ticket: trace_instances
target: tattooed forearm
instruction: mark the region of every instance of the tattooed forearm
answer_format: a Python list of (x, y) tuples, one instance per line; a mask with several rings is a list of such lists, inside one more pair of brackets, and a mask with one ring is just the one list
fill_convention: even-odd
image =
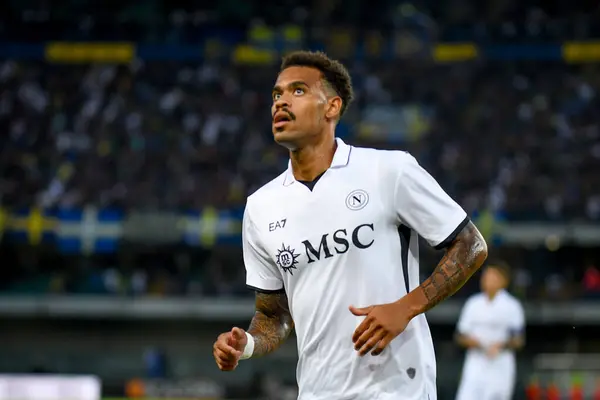
[(466, 349), (475, 348), (480, 348), (481, 344), (474, 338), (470, 336), (462, 334), (458, 334), (456, 335), (455, 336), (455, 340), (458, 345)]
[(419, 287), (425, 300), (420, 302), (417, 313), (424, 313), (455, 293), (479, 268), (483, 263), (487, 257), (487, 246), (485, 241), (475, 226), (470, 221), (467, 226), (462, 230), (454, 241), (450, 246), (430, 277)]
[(275, 350), (282, 344), (292, 331), (294, 324), (289, 309), (287, 297), (285, 292), (264, 294), (256, 292), (256, 310), (248, 331), (255, 338), (255, 344), (253, 356), (261, 356), (269, 353)]
[(524, 338), (522, 335), (518, 335), (513, 337), (506, 342), (503, 347), (508, 350), (519, 350), (524, 346), (524, 342), (525, 342)]

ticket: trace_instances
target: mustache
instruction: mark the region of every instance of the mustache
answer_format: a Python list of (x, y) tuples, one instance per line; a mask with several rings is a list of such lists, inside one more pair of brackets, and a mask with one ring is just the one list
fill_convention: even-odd
[[(275, 115), (280, 112), (282, 112), (288, 115), (293, 122), (296, 118), (296, 117), (293, 113), (286, 109), (281, 109), (276, 112)], [(272, 118), (274, 121), (274, 114)]]

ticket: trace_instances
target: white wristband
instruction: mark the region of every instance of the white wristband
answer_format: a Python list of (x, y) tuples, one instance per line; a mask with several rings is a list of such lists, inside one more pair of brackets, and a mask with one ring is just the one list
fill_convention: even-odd
[(244, 349), (243, 353), (240, 358), (240, 360), (250, 359), (254, 351), (255, 341), (252, 335), (247, 332), (245, 332), (247, 339), (247, 343)]

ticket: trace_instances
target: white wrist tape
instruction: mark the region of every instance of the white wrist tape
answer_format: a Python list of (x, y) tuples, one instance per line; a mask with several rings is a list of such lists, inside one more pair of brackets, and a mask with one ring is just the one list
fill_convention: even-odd
[(255, 341), (252, 335), (247, 332), (245, 332), (247, 339), (247, 343), (241, 356), (240, 360), (250, 359), (253, 354), (255, 345)]

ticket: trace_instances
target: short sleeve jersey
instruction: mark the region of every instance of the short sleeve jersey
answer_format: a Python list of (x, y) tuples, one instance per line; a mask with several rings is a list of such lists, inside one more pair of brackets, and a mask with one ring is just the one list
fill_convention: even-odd
[(448, 245), (468, 222), (467, 214), (407, 152), (352, 147), (337, 139), (337, 148), (331, 166), (311, 189), (294, 179), (291, 168), (248, 197), (243, 223), (243, 250), (248, 286), (262, 292), (285, 290), (295, 324), (299, 357), (297, 372), (300, 400), (373, 399), (435, 399), (435, 357), (430, 333), (424, 314), (414, 318), (405, 332), (398, 336), (381, 355), (360, 357), (353, 347), (352, 334), (364, 317), (356, 317), (347, 309), (351, 305), (359, 307), (396, 301), (419, 285), (419, 269), (418, 234), (431, 245), (440, 248)]
[[(493, 299), (489, 299), (485, 294), (481, 293), (471, 296), (464, 305), (457, 326), (457, 332), (475, 339), (482, 345), (483, 349), (498, 343), (506, 343), (512, 336), (522, 334), (525, 327), (525, 319), (522, 305), (515, 297), (503, 290), (498, 293)], [(513, 351), (504, 350), (496, 358), (490, 359), (482, 349), (472, 349), (467, 352), (463, 373), (465, 379), (493, 378), (500, 377), (513, 379), (516, 371), (515, 355)], [(480, 374), (481, 369), (497, 371), (495, 374)]]

